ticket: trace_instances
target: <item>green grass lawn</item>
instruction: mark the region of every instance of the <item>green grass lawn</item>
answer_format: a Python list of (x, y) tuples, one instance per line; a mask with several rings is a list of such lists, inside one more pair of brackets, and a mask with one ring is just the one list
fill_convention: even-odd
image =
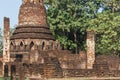
[[(0, 80), (4, 80), (4, 78), (2, 77), (0, 77)], [(10, 77), (8, 77), (7, 80), (10, 80)], [(15, 79), (18, 80), (18, 78)]]
[(0, 77), (0, 80), (4, 80), (3, 77)]
[[(0, 80), (4, 80), (4, 78), (2, 77), (0, 77)], [(7, 80), (10, 80), (10, 78), (9, 76)]]

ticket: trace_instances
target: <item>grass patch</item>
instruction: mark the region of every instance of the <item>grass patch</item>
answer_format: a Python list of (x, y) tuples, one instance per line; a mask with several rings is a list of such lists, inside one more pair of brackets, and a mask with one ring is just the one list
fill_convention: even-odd
[[(0, 80), (4, 80), (4, 77), (0, 77)], [(8, 77), (7, 80), (10, 80), (10, 77)]]
[(4, 80), (4, 78), (2, 77), (0, 77), (0, 80)]

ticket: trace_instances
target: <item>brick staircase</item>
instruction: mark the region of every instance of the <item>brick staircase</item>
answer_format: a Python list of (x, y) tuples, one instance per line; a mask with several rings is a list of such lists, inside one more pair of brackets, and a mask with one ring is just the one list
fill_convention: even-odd
[(63, 77), (62, 68), (61, 70), (60, 64), (57, 58), (46, 57), (45, 59), (44, 57), (45, 62), (44, 67), (44, 77), (49, 78), (59, 78)]

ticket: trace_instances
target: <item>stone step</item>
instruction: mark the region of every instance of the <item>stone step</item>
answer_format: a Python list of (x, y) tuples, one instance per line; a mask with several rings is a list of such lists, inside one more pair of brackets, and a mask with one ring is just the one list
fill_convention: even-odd
[(62, 70), (60, 66), (60, 64), (57, 58), (45, 58), (44, 71), (44, 76), (48, 78), (61, 77), (62, 77)]

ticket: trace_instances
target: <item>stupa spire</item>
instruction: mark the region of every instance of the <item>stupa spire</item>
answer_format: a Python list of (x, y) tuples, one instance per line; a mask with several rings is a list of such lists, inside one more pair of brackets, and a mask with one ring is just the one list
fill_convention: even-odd
[[(54, 40), (54, 37), (53, 37), (51, 32), (49, 28), (47, 23), (46, 10), (44, 6), (43, 0), (22, 0), (22, 4), (21, 4), (18, 16), (18, 25), (16, 29), (11, 37), (11, 40), (20, 39), (20, 40), (23, 39), (23, 40), (26, 39), (39, 39), (50, 40)], [(27, 42), (29, 42), (28, 40)]]
[(38, 25), (45, 26), (47, 25), (46, 15), (46, 11), (44, 5), (43, 0), (22, 0), (22, 4), (20, 8), (19, 14), (19, 18), (18, 21), (19, 21), (18, 25), (21, 26), (29, 25), (33, 25), (36, 26), (34, 25), (40, 26)]
[(43, 3), (43, 0), (22, 0), (22, 2), (23, 4), (28, 3)]

